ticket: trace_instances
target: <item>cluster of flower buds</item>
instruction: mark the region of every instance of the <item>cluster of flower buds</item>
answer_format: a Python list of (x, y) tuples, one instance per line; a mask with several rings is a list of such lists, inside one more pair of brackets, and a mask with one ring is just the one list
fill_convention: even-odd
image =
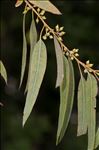
[(80, 55), (78, 53), (79, 49), (75, 49), (75, 47), (72, 51), (68, 52), (66, 52), (66, 56), (70, 56), (71, 60), (75, 59), (74, 58), (74, 56), (77, 57)]
[(44, 41), (45, 40), (49, 37), (51, 39), (53, 39), (53, 35), (51, 33), (48, 28), (45, 28), (45, 34), (43, 36)]
[(84, 70), (85, 73), (89, 71), (90, 72), (91, 72), (93, 71), (89, 68), (93, 67), (93, 63), (92, 65), (89, 60), (87, 61), (86, 62), (86, 68), (88, 68)]
[[(46, 18), (44, 14), (45, 14), (45, 10), (43, 10), (39, 8), (37, 8), (37, 11), (43, 20), (47, 19)], [(39, 18), (37, 17), (36, 19), (36, 23), (38, 23), (39, 22)]]
[(56, 25), (55, 28), (55, 33), (57, 34), (59, 41), (62, 41), (62, 36), (66, 33), (63, 31), (64, 27), (59, 27), (59, 25)]

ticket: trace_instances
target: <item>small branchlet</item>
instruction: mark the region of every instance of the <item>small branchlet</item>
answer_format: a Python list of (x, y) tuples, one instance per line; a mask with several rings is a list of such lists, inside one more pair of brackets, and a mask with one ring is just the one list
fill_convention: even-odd
[(71, 58), (71, 60), (76, 60), (77, 64), (81, 65), (84, 69), (84, 73), (85, 72), (93, 73), (98, 80), (99, 80), (99, 70), (92, 69), (93, 64), (90, 64), (88, 60), (86, 63), (84, 63), (79, 59), (78, 58), (79, 54), (78, 53), (78, 49), (75, 49), (75, 47), (72, 51), (70, 50), (64, 45), (62, 37), (65, 33), (63, 30), (64, 29), (63, 25), (62, 27), (59, 27), (59, 25), (56, 25), (54, 31), (45, 21), (46, 17), (45, 16), (45, 11), (41, 9), (36, 7), (37, 6), (32, 5), (26, 0), (25, 0), (26, 6), (28, 6), (37, 16), (36, 22), (38, 23), (39, 21), (40, 20), (43, 24), (45, 28), (45, 33), (42, 38), (45, 40), (49, 37), (50, 39), (54, 39), (53, 38), (54, 35), (57, 39), (59, 43), (60, 44), (63, 51), (63, 54), (67, 54), (65, 55)]

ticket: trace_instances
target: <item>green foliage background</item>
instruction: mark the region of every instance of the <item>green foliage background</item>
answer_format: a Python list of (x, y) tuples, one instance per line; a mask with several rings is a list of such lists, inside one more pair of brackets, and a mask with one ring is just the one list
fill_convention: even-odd
[[(0, 100), (5, 105), (1, 108), (1, 148), (4, 150), (66, 150), (73, 150), (71, 149), (80, 150), (85, 150), (87, 146), (87, 136), (78, 137), (76, 136), (77, 130), (77, 110), (76, 97), (75, 100), (74, 107), (70, 123), (66, 134), (61, 144), (57, 147), (55, 146), (57, 125), (58, 118), (59, 98), (59, 93), (58, 89), (55, 89), (56, 67), (56, 62), (55, 58), (54, 45), (52, 41), (47, 41), (48, 59), (47, 69), (39, 95), (32, 114), (29, 119), (24, 128), (22, 128), (22, 114), (25, 101), (25, 97), (23, 91), (25, 87), (26, 77), (25, 77), (23, 85), (20, 91), (18, 88), (20, 75), (21, 65), (22, 43), (22, 13), (23, 7), (16, 8), (14, 7), (15, 1), (7, 0), (0, 1), (0, 6), (1, 16), (0, 23), (1, 31), (0, 29), (1, 47), (1, 58), (7, 70), (8, 76), (8, 85), (5, 86), (3, 79), (1, 79), (1, 87)], [(53, 27), (57, 24), (64, 27), (66, 34), (63, 40), (70, 49), (75, 48), (80, 48), (80, 55), (82, 60), (85, 61), (89, 59), (91, 62), (95, 64), (96, 69), (99, 69), (99, 22), (98, 24), (99, 16), (99, 2), (94, 0), (88, 1), (89, 0), (72, 2), (63, 0), (64, 1), (58, 0), (53, 3), (60, 9), (63, 14), (62, 16), (55, 16), (51, 14), (46, 13), (48, 23)], [(28, 36), (30, 20), (30, 15), (28, 14), (26, 26), (27, 26), (27, 38)], [(99, 114), (98, 116), (99, 108), (99, 94), (97, 100), (97, 121), (99, 124)], [(79, 81), (79, 75), (76, 68), (75, 70), (76, 74), (76, 80)]]

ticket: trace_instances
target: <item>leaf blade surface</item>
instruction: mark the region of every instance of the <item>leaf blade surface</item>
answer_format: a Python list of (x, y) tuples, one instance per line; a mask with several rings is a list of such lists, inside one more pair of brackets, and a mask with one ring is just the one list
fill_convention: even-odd
[(87, 105), (86, 103), (87, 108), (87, 112), (86, 117), (87, 115), (88, 130), (88, 150), (93, 150), (94, 148), (95, 138), (96, 122), (96, 109), (95, 111), (96, 106), (96, 102), (97, 88), (97, 82), (94, 76), (88, 73), (88, 75), (86, 83), (86, 97), (87, 103), (86, 101)]
[(46, 11), (50, 12), (54, 14), (60, 15), (62, 13), (48, 0), (45, 1), (39, 0), (40, 1), (36, 0), (38, 1), (33, 0), (29, 0), (30, 3)]
[(67, 128), (69, 122), (72, 109), (73, 105), (74, 93), (74, 84), (75, 86), (74, 79), (74, 72), (71, 60), (66, 58), (65, 56), (64, 59), (64, 77), (63, 82), (60, 88), (60, 102), (59, 117), (58, 126), (57, 135), (57, 139), (56, 144), (58, 144), (62, 139), (64, 135)]
[(79, 136), (85, 134), (87, 131), (87, 125), (86, 112), (86, 108), (87, 110), (86, 105), (86, 93), (85, 86), (86, 86), (85, 82), (86, 82), (83, 76), (81, 74), (81, 78), (79, 82), (78, 91), (78, 126), (77, 135)]
[(32, 11), (32, 21), (30, 27), (30, 54), (29, 65), (28, 78), (27, 80), (25, 92), (28, 90), (28, 85), (30, 77), (30, 65), (32, 60), (30, 59), (32, 59), (32, 55), (34, 48), (35, 45), (37, 41), (37, 32), (35, 23), (34, 19), (34, 15)]
[(22, 58), (21, 72), (20, 85), (19, 87), (21, 87), (23, 81), (25, 70), (26, 65), (27, 53), (27, 44), (25, 32), (25, 22), (26, 14), (24, 14), (23, 17), (23, 45)]
[(57, 87), (61, 85), (63, 80), (64, 74), (63, 60), (63, 53), (61, 48), (55, 36), (54, 37), (55, 51), (56, 55), (57, 67), (57, 73), (56, 86)]
[(46, 47), (43, 41), (40, 39), (36, 44), (34, 48), (34, 50), (32, 54), (32, 60), (30, 66), (30, 78), (28, 87), (28, 91), (25, 105), (24, 109), (23, 118), (23, 127), (25, 123), (29, 116), (36, 101), (39, 91), (41, 85), (45, 72), (46, 68), (47, 58)]

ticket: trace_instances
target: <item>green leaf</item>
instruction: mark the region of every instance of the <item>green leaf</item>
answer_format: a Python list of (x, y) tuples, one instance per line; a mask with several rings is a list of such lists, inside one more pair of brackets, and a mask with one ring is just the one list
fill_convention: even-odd
[(35, 0), (37, 1), (33, 0), (29, 0), (30, 3), (46, 11), (51, 12), (51, 13), (60, 15), (61, 13), (49, 0), (43, 1)]
[(30, 66), (32, 59), (32, 55), (34, 48), (35, 45), (37, 41), (37, 32), (35, 23), (34, 19), (34, 15), (32, 11), (32, 20), (30, 28), (30, 54), (29, 67), (28, 77), (26, 86), (25, 93), (28, 89), (28, 84), (30, 77)]
[(88, 73), (88, 75), (86, 83), (86, 102), (87, 110), (86, 114), (88, 126), (88, 150), (93, 150), (94, 148), (95, 138), (96, 122), (96, 109), (95, 111), (96, 106), (96, 102), (97, 88), (97, 82), (94, 76)]
[(60, 86), (62, 83), (64, 75), (64, 71), (63, 62), (63, 53), (61, 48), (55, 36), (54, 37), (55, 50), (56, 54), (57, 66), (57, 74), (56, 87)]
[(21, 73), (20, 85), (19, 88), (21, 86), (23, 79), (25, 71), (26, 64), (27, 50), (27, 43), (25, 33), (25, 22), (26, 14), (24, 14), (23, 19), (23, 46), (22, 59)]
[(87, 109), (86, 106), (86, 92), (85, 88), (86, 84), (85, 85), (85, 80), (82, 74), (81, 73), (81, 77), (78, 88), (78, 128), (77, 135), (79, 136), (85, 134), (87, 131), (87, 125), (86, 112), (87, 114), (86, 109)]
[(30, 77), (28, 85), (28, 90), (25, 106), (23, 116), (23, 127), (25, 123), (29, 116), (36, 101), (39, 91), (44, 75), (46, 68), (47, 58), (46, 47), (44, 43), (41, 39), (40, 37), (40, 39), (36, 44), (33, 51), (31, 58), (30, 71)]
[(70, 118), (73, 105), (74, 93), (74, 84), (75, 86), (74, 79), (74, 72), (71, 60), (66, 58), (65, 56), (64, 58), (64, 78), (61, 86), (60, 87), (60, 102), (59, 115), (58, 126), (57, 135), (57, 139), (56, 144), (58, 144), (62, 139), (64, 135), (68, 125)]
[(3, 77), (6, 83), (7, 83), (7, 73), (5, 68), (1, 60), (0, 62), (0, 73), (2, 77)]
[(99, 145), (99, 126), (96, 133), (95, 146), (95, 150)]

